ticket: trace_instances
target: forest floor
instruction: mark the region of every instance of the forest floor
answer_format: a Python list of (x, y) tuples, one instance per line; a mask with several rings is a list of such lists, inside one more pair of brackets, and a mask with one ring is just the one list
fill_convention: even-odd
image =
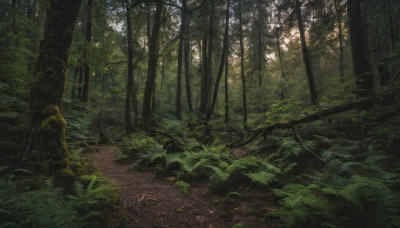
[[(236, 224), (243, 223), (250, 227), (263, 227), (266, 225), (261, 222), (259, 217), (253, 216), (241, 216), (240, 207), (234, 208), (238, 213), (232, 216), (228, 221), (221, 216), (219, 207), (213, 204), (213, 198), (204, 195), (207, 192), (206, 183), (202, 183), (192, 186), (190, 194), (187, 195), (180, 191), (174, 183), (162, 177), (158, 177), (154, 174), (150, 172), (127, 171), (127, 165), (115, 163), (116, 157), (122, 153), (118, 147), (113, 145), (104, 145), (96, 148), (96, 152), (89, 153), (90, 160), (99, 168), (103, 175), (107, 177), (118, 186), (121, 190), (120, 196), (121, 200), (121, 204), (128, 219), (122, 222), (126, 224), (124, 227), (230, 227)], [(238, 205), (243, 205), (243, 202)]]

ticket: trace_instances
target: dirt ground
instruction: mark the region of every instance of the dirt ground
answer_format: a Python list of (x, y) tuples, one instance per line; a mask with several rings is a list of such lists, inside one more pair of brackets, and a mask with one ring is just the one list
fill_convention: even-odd
[(238, 202), (231, 206), (234, 213), (228, 220), (221, 215), (221, 207), (213, 204), (213, 199), (204, 195), (207, 189), (205, 186), (192, 186), (190, 194), (186, 195), (180, 191), (175, 184), (162, 177), (157, 177), (152, 173), (127, 171), (126, 165), (122, 165), (115, 162), (115, 158), (122, 153), (118, 147), (111, 145), (107, 145), (96, 148), (98, 152), (93, 152), (89, 154), (90, 160), (99, 168), (103, 175), (107, 177), (121, 189), (121, 204), (125, 211), (127, 219), (122, 227), (205, 227), (209, 228), (230, 227), (236, 224), (246, 224), (246, 227), (270, 227), (261, 221), (259, 217), (246, 214), (246, 202)]

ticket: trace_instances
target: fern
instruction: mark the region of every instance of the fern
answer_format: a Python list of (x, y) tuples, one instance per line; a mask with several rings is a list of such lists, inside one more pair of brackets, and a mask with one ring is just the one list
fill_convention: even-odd
[(275, 176), (274, 174), (263, 171), (260, 171), (255, 173), (251, 173), (245, 174), (254, 182), (259, 183), (266, 186), (274, 181), (275, 181)]

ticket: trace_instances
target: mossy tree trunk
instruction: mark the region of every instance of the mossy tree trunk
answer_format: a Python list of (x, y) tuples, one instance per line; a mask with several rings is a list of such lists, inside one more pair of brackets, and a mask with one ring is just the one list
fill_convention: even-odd
[(62, 102), (64, 95), (66, 83), (67, 69), (71, 43), (75, 24), (79, 10), (81, 0), (75, 0), (63, 1), (51, 0), (46, 15), (43, 39), (40, 44), (37, 73), (31, 83), (29, 100), (30, 110), (23, 147), (23, 157), (19, 165), (32, 168), (40, 172), (50, 174), (61, 174), (71, 176), (68, 163), (69, 159), (65, 137), (65, 131), (66, 123), (62, 114)]

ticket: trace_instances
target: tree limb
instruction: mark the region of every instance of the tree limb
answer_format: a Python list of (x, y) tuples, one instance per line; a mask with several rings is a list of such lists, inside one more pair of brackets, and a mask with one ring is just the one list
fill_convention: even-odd
[[(261, 126), (249, 131), (245, 132), (243, 137), (237, 141), (229, 145), (230, 149), (231, 148), (239, 147), (250, 143), (256, 139), (260, 135), (266, 135), (273, 130), (278, 129), (290, 129), (297, 124), (313, 122), (313, 121), (325, 118), (325, 117), (361, 107), (367, 104), (370, 104), (380, 102), (384, 100), (394, 99), (392, 98), (400, 93), (400, 88), (396, 86), (396, 88), (382, 92), (378, 94), (360, 99), (350, 102), (343, 104), (337, 105), (327, 109), (305, 116), (301, 118), (277, 122), (273, 124), (266, 126)], [(250, 137), (244, 137), (248, 135)], [(247, 140), (243, 139), (247, 138)]]

